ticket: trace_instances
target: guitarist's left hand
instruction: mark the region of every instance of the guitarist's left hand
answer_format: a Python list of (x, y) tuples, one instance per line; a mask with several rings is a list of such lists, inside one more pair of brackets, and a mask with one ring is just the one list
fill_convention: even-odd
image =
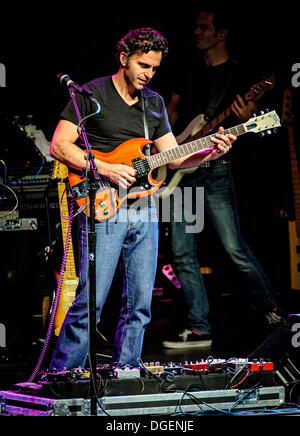
[(207, 158), (208, 159), (204, 158), (203, 162), (207, 160), (214, 160), (225, 154), (231, 149), (232, 145), (232, 144), (237, 138), (234, 134), (229, 134), (223, 135), (224, 128), (220, 127), (216, 136), (211, 138), (214, 143), (216, 144), (216, 148), (214, 149), (206, 156)]
[(253, 114), (257, 112), (257, 105), (255, 101), (249, 99), (246, 103), (240, 95), (237, 95), (237, 100), (235, 100), (231, 107), (232, 112), (237, 119), (241, 122), (245, 122), (250, 118), (254, 115)]

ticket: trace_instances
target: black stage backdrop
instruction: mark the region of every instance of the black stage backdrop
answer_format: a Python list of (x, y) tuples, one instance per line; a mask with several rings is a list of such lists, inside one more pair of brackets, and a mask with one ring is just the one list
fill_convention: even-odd
[[(126, 2), (126, 5), (85, 2), (81, 4), (64, 5), (44, 1), (43, 6), (8, 6), (2, 16), (6, 25), (1, 28), (0, 62), (6, 66), (6, 88), (1, 88), (0, 114), (36, 114), (39, 122), (51, 138), (58, 115), (68, 96), (57, 82), (56, 73), (66, 72), (79, 84), (99, 76), (114, 73), (117, 68), (114, 58), (115, 43), (130, 29), (144, 26), (157, 28), (169, 39), (170, 53), (152, 83), (152, 88), (158, 90), (167, 100), (172, 82), (176, 77), (176, 66), (185, 62), (189, 66), (186, 56), (192, 48), (195, 7), (191, 1), (176, 5), (172, 2), (151, 2), (148, 6)], [(276, 8), (272, 4), (261, 5), (238, 3), (229, 5), (227, 1), (228, 8), (226, 12), (231, 16), (233, 31), (230, 48), (235, 57), (248, 63), (257, 76), (264, 73), (276, 73), (283, 86), (292, 86), (292, 66), (299, 62), (298, 14), (294, 7)]]
[[(29, 114), (33, 115), (38, 126), (50, 141), (61, 111), (69, 97), (67, 90), (62, 88), (56, 78), (57, 73), (64, 72), (70, 75), (73, 80), (80, 84), (100, 76), (116, 73), (117, 67), (114, 57), (115, 44), (128, 30), (140, 27), (155, 27), (169, 39), (170, 52), (151, 84), (152, 89), (157, 90), (167, 101), (178, 72), (177, 66), (185, 63), (189, 69), (189, 56), (192, 50), (194, 18), (196, 9), (192, 2), (151, 2), (147, 4), (132, 2), (108, 4), (104, 2), (86, 2), (69, 4), (46, 2), (41, 5), (26, 3), (25, 7), (15, 4), (6, 6), (1, 18), (6, 25), (1, 28), (0, 62), (6, 71), (5, 86), (0, 88), (0, 117), (1, 123), (0, 150), (8, 147), (17, 152), (13, 139), (6, 134), (7, 121), (16, 115), (24, 118)], [(292, 90), (295, 119), (298, 119), (300, 90), (297, 86), (297, 65), (300, 61), (298, 30), (298, 14), (295, 6), (279, 8), (273, 4), (239, 3), (227, 4), (227, 12), (232, 18), (233, 32), (229, 47), (236, 58), (248, 63), (256, 80), (274, 73), (276, 80), (276, 86), (273, 92), (268, 94), (268, 109), (276, 109), (281, 116), (283, 90), (287, 87)], [(267, 268), (274, 271), (273, 259), (281, 248), (277, 246), (278, 237), (274, 243), (274, 226), (280, 226), (275, 215), (286, 200), (290, 185), (290, 176), (288, 164), (288, 140), (280, 135), (263, 145), (237, 152), (237, 162), (244, 162), (242, 167), (236, 166), (237, 177), (243, 176), (238, 185), (241, 219), (247, 238)], [(255, 215), (254, 220), (249, 221), (250, 214)], [(8, 166), (14, 167), (14, 162), (7, 162)], [(253, 208), (249, 212), (249, 198)], [(250, 183), (255, 193), (249, 191)], [(283, 258), (289, 257), (284, 251)], [(286, 222), (283, 226), (286, 233)], [(254, 174), (258, 176), (256, 183)], [(199, 7), (206, 6), (203, 2)]]

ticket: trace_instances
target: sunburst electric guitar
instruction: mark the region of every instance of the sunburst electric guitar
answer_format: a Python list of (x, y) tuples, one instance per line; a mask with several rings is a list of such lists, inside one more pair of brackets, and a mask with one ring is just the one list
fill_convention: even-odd
[[(200, 114), (191, 121), (180, 135), (176, 136), (176, 140), (178, 144), (182, 144), (185, 142), (205, 136), (212, 132), (215, 132), (217, 127), (221, 125), (225, 120), (229, 118), (232, 113), (231, 106), (230, 106), (210, 121), (205, 118), (204, 114)], [(271, 76), (252, 86), (244, 96), (244, 101), (249, 101), (251, 100), (256, 102), (260, 100), (266, 91), (273, 89), (275, 85), (275, 78)], [(165, 183), (166, 185), (166, 189), (160, 191), (160, 197), (163, 198), (170, 195), (185, 175), (190, 174), (196, 171), (198, 167), (194, 167), (186, 169), (180, 169), (176, 171), (169, 171), (171, 175)], [(161, 167), (157, 176), (167, 180), (167, 170), (165, 167)]]
[[(95, 219), (99, 221), (104, 221), (112, 217), (124, 202), (128, 199), (145, 197), (151, 195), (161, 187), (163, 182), (158, 180), (154, 180), (152, 173), (153, 170), (174, 161), (179, 158), (199, 153), (206, 153), (215, 147), (215, 143), (211, 140), (214, 134), (178, 146), (163, 152), (157, 153), (147, 157), (143, 152), (145, 145), (152, 142), (143, 138), (135, 138), (127, 141), (119, 145), (114, 151), (107, 153), (92, 150), (92, 152), (97, 159), (113, 164), (117, 163), (126, 165), (132, 167), (136, 170), (136, 181), (132, 186), (129, 191), (124, 191), (106, 181), (99, 183), (98, 189), (95, 200)], [(264, 132), (271, 133), (272, 129), (280, 127), (280, 120), (276, 112), (272, 111), (260, 116), (250, 118), (247, 122), (225, 130), (224, 134), (230, 133), (239, 136), (250, 132), (257, 133)], [(79, 172), (75, 172), (72, 168), (68, 175), (70, 185), (77, 203), (86, 214), (90, 217), (90, 208), (89, 199), (86, 194), (88, 182)]]
[[(56, 336), (58, 336), (67, 312), (74, 299), (78, 283), (78, 278), (76, 274), (72, 237), (70, 236), (68, 239), (66, 260), (64, 270), (60, 273), (55, 272), (56, 279), (57, 283), (61, 283), (61, 287), (54, 324), (54, 332)], [(68, 177), (68, 168), (59, 161), (55, 160), (53, 170), (52, 178), (57, 181), (58, 193), (58, 197), (60, 204), (60, 213), (62, 233), (63, 243), (63, 247), (66, 248), (69, 222), (69, 207), (66, 192), (66, 185), (65, 181)], [(62, 273), (63, 277), (59, 277)]]
[(292, 102), (292, 94), (290, 89), (284, 89), (283, 99), (282, 114), (281, 120), (282, 124), (286, 123), (287, 125), (288, 138), (290, 154), (291, 173), (293, 189), (295, 218), (288, 221), (289, 235), (290, 259), (290, 268), (291, 288), (294, 290), (300, 290), (300, 205), (299, 200), (300, 186), (299, 171), (293, 123)]

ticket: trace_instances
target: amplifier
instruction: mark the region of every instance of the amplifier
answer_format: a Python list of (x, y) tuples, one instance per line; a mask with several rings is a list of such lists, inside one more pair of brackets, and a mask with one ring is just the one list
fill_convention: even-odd
[(37, 230), (38, 228), (37, 218), (22, 218), (20, 219), (0, 219), (0, 231), (5, 231), (9, 232), (14, 231), (30, 231)]

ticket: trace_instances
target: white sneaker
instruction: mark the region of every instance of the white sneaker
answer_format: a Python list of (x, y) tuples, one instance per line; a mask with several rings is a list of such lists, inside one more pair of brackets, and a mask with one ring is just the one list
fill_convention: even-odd
[(180, 349), (187, 348), (195, 348), (210, 347), (212, 343), (211, 334), (203, 334), (187, 329), (185, 329), (177, 335), (174, 339), (168, 340), (163, 341), (162, 345), (166, 348)]

